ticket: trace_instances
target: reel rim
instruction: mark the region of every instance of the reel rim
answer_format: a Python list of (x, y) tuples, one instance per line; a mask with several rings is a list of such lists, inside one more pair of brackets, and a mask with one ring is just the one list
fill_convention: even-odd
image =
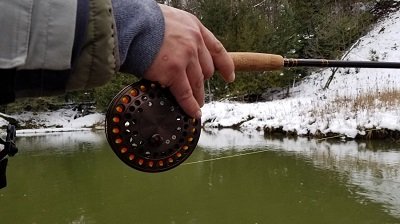
[[(144, 172), (155, 173), (167, 171), (178, 166), (190, 157), (197, 145), (201, 131), (201, 120), (189, 117), (180, 107), (168, 89), (162, 87), (157, 83), (146, 80), (140, 80), (140, 81), (127, 86), (120, 91), (113, 99), (110, 103), (106, 114), (105, 129), (107, 140), (115, 155), (127, 165), (137, 170)], [(153, 125), (147, 125), (147, 121)]]

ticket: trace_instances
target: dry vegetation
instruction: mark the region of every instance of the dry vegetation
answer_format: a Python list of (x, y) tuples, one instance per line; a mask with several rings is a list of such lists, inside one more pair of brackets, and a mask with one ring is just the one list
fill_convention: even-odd
[[(367, 114), (372, 113), (378, 110), (392, 110), (400, 107), (400, 90), (393, 88), (391, 89), (369, 91), (368, 93), (359, 94), (354, 97), (337, 96), (333, 101), (317, 102), (313, 110), (309, 112), (315, 117), (325, 120), (329, 123), (331, 119), (337, 116), (338, 111), (345, 116), (344, 119), (356, 119), (361, 114)], [(393, 139), (397, 142), (400, 136), (400, 132), (395, 130), (389, 130), (375, 127), (371, 128), (359, 127), (359, 130), (365, 131), (365, 135), (359, 135), (355, 138), (370, 139)], [(335, 135), (335, 133), (326, 133), (315, 137), (326, 137), (331, 135)]]
[(341, 111), (356, 113), (362, 111), (374, 111), (377, 109), (387, 109), (400, 108), (400, 90), (392, 88), (393, 89), (376, 90), (354, 96), (338, 96), (332, 101), (327, 102), (325, 101), (316, 102), (316, 105), (314, 105), (314, 109), (309, 112), (315, 117), (326, 118), (330, 116), (334, 113)]
[(348, 108), (352, 110), (350, 111), (356, 112), (360, 110), (372, 110), (376, 108), (395, 108), (400, 106), (400, 101), (399, 103), (400, 95), (400, 90), (396, 89), (387, 89), (383, 90), (379, 90), (373, 91), (366, 93), (357, 95), (355, 98), (343, 97), (337, 97), (333, 102), (333, 108)]

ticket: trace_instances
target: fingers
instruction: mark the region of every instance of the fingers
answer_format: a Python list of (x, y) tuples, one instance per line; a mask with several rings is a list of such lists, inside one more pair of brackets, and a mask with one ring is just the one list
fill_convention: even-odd
[(234, 65), (232, 59), (222, 45), (208, 29), (204, 27), (198, 19), (192, 14), (166, 6), (160, 6), (165, 19), (165, 27), (164, 40), (159, 52), (152, 64), (146, 72), (144, 78), (157, 82), (169, 88), (171, 92), (183, 110), (190, 116), (197, 118), (201, 118), (201, 112), (200, 107), (204, 105), (204, 80), (210, 78), (213, 74), (215, 69), (219, 70), (223, 78), (228, 82), (234, 81)]
[(181, 76), (179, 76), (183, 78), (172, 83), (170, 87), (170, 91), (177, 101), (177, 102), (185, 112), (187, 114), (192, 117), (197, 118), (201, 118), (202, 114), (201, 113), (200, 107), (195, 98), (194, 99), (194, 94), (193, 92), (186, 74)]
[(177, 102), (185, 112), (187, 114), (192, 117), (197, 118), (201, 118), (201, 108), (204, 104), (204, 81), (203, 70), (196, 56), (188, 66), (186, 70), (186, 74), (175, 76), (180, 78), (174, 80), (170, 87), (170, 91), (177, 101)]
[(197, 102), (201, 108), (204, 104), (205, 93), (204, 92), (204, 80), (203, 71), (198, 60), (195, 60), (188, 66), (187, 71), (187, 75), (190, 85), (192, 89), (193, 95)]
[(201, 30), (205, 44), (212, 57), (215, 67), (219, 71), (226, 82), (233, 82), (235, 78), (234, 69), (234, 64), (232, 59), (228, 54), (226, 50), (223, 46), (221, 42), (217, 39), (215, 37), (208, 29), (203, 26), (201, 26)]
[(210, 53), (203, 42), (201, 45), (200, 49), (198, 51), (198, 56), (200, 65), (202, 70), (202, 74), (204, 75), (204, 79), (206, 80), (210, 78), (213, 74), (215, 69), (213, 59)]

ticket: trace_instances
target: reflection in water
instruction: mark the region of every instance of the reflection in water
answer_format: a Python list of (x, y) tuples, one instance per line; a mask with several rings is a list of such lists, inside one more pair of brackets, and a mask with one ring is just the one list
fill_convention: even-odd
[[(231, 130), (222, 130), (214, 133), (203, 132), (198, 147), (185, 164), (170, 171), (159, 174), (142, 173), (131, 169), (116, 158), (108, 146), (103, 132), (76, 132), (27, 137), (20, 137), (17, 144), (21, 151), (16, 157), (11, 158), (8, 172), (9, 186), (0, 192), (0, 223), (219, 223), (285, 223), (400, 223), (399, 145), (382, 144), (378, 142), (371, 143), (341, 142), (329, 143), (303, 139), (267, 139), (257, 134), (250, 136)], [(209, 162), (193, 163), (213, 159)], [(223, 157), (227, 159), (214, 160)]]
[(75, 151), (88, 150), (92, 150), (97, 148), (105, 142), (104, 136), (102, 132), (83, 131), (81, 132), (68, 132), (56, 133), (36, 134), (32, 136), (22, 137), (17, 137), (17, 146), (21, 149), (23, 149), (24, 153), (29, 152), (35, 151), (35, 153), (40, 153), (55, 154), (53, 153), (64, 154), (72, 153)]
[(323, 169), (332, 170), (338, 172), (347, 179), (349, 184), (361, 187), (357, 193), (379, 203), (384, 204), (389, 212), (393, 215), (400, 218), (400, 144), (375, 142), (375, 144), (359, 143), (353, 141), (337, 142), (331, 143), (326, 141), (310, 140), (303, 138), (290, 139), (286, 138), (278, 139), (266, 139), (260, 135), (255, 135), (247, 136), (237, 131), (229, 129), (224, 129), (215, 134), (208, 132), (202, 134), (199, 145), (209, 151), (215, 153), (228, 150), (235, 150), (242, 151), (250, 148), (254, 149), (256, 148), (265, 149), (265, 146), (270, 149), (300, 156), (314, 164), (314, 166)]

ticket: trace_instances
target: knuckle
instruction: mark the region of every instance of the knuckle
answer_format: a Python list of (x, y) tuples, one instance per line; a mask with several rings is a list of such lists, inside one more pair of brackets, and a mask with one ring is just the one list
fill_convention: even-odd
[(223, 53), (225, 48), (224, 47), (222, 43), (218, 40), (216, 40), (212, 46), (212, 49), (211, 47), (210, 51), (215, 54), (219, 54)]
[(164, 66), (165, 70), (164, 72), (168, 73), (173, 75), (178, 73), (184, 70), (185, 65), (184, 64), (183, 60), (179, 57), (173, 56), (175, 57), (170, 57), (170, 58), (167, 62), (166, 61)]
[(178, 63), (180, 62), (170, 62), (172, 63), (168, 64), (167, 69), (167, 71), (172, 73), (176, 73), (180, 71), (182, 66)]
[(171, 86), (173, 82), (172, 83), (172, 79), (165, 78), (161, 80), (159, 80), (159, 84), (162, 86), (166, 87), (170, 87)]
[(204, 86), (203, 81), (202, 79), (200, 80), (195, 81), (194, 86), (194, 87), (196, 90), (200, 90), (203, 89), (203, 84)]
[(203, 69), (203, 74), (205, 79), (209, 79), (214, 73), (214, 68), (212, 67), (207, 67)]
[(188, 58), (186, 59), (194, 57), (196, 54), (196, 50), (194, 46), (189, 44), (185, 47), (184, 51), (184, 55)]
[(191, 27), (193, 28), (189, 28), (186, 32), (187, 32), (187, 45), (192, 46), (190, 47), (198, 49), (197, 48), (203, 41), (203, 37), (201, 31), (195, 27)]
[(197, 29), (192, 32), (192, 36), (194, 39), (196, 43), (201, 43), (203, 41), (203, 37), (199, 29)]
[(190, 102), (193, 97), (193, 92), (190, 88), (186, 88), (186, 89), (181, 90), (179, 96), (178, 94), (177, 98), (180, 102), (185, 103)]

